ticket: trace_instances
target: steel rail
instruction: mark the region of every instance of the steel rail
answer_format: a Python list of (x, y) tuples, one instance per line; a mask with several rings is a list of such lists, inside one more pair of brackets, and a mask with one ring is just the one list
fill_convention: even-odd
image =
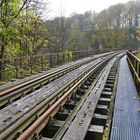
[[(64, 93), (65, 92), (72, 86), (80, 80), (84, 75), (90, 71), (96, 66), (101, 63), (105, 62), (109, 59), (115, 55), (116, 54), (112, 54), (112, 55), (107, 57), (105, 60), (100, 60), (102, 61), (95, 63), (97, 64), (91, 67), (87, 70), (81, 75), (69, 83), (69, 85), (66, 85), (64, 89), (62, 91), (62, 89), (52, 96), (48, 99), (44, 101), (39, 105), (35, 108), (31, 110), (31, 111), (24, 115), (24, 117), (19, 120), (18, 121), (14, 123), (15, 124), (6, 129), (6, 131), (2, 132), (1, 136), (0, 138), (2, 139), (6, 139), (8, 137), (14, 136), (17, 132), (21, 132), (36, 118), (35, 116), (44, 112), (48, 107), (47, 105), (54, 104), (52, 103), (56, 102), (56, 99), (60, 98)], [(38, 112), (40, 113), (37, 113)]]
[[(75, 139), (84, 140), (86, 136), (86, 135), (91, 123), (92, 122), (92, 126), (95, 121), (92, 121), (92, 119), (94, 115), (95, 111), (96, 108), (98, 103), (101, 105), (105, 105), (105, 104), (100, 102), (99, 100), (103, 91), (106, 86), (106, 82), (112, 67), (114, 64), (116, 60), (114, 59), (113, 59), (110, 64), (111, 65), (108, 65), (102, 75), (99, 79), (98, 82), (87, 99), (84, 103), (80, 110), (70, 125), (66, 132), (63, 136), (62, 140), (68, 139), (66, 140)], [(95, 125), (99, 125), (97, 124), (95, 123)], [(101, 139), (100, 137), (99, 139)], [(112, 88), (113, 90), (113, 87)], [(100, 124), (101, 126), (101, 123)], [(93, 137), (94, 139), (94, 136)]]
[[(0, 90), (0, 107), (1, 107), (14, 100), (20, 97), (20, 96), (24, 96), (26, 94), (24, 93), (22, 92), (28, 92), (29, 88), (30, 89), (32, 90), (35, 86), (39, 85), (38, 86), (44, 82), (47, 83), (45, 82), (51, 81), (51, 80), (56, 78), (57, 76), (57, 78), (61, 75), (66, 74), (66, 73), (79, 67), (96, 59), (100, 57), (95, 58), (89, 59), (91, 60), (87, 60), (74, 64), (73, 64), (69, 66), (55, 70), (49, 73), (35, 78), (22, 83), (16, 85), (2, 90)], [(105, 56), (107, 55), (102, 55)]]
[(71, 68), (72, 68), (78, 65), (83, 65), (89, 62), (91, 62), (91, 61), (96, 59), (100, 57), (104, 57), (110, 54), (113, 54), (111, 53), (107, 53), (99, 55), (98, 55), (88, 60), (85, 60), (81, 62), (76, 62), (78, 63), (74, 62), (77, 64), (71, 64), (68, 66), (63, 65), (66, 67), (60, 66), (60, 69), (52, 71), (52, 72), (45, 74), (41, 76), (36, 77), (32, 79), (27, 80), (27, 81), (16, 84), (5, 88), (1, 88), (0, 91), (0, 97), (4, 95), (2, 94), (5, 94), (13, 91), (14, 90), (21, 88), (23, 86), (25, 86), (31, 83), (39, 80), (46, 77), (51, 75), (57, 72), (59, 72), (68, 68), (68, 69)]
[(60, 107), (64, 105), (64, 104), (72, 95), (85, 81), (87, 79), (88, 79), (93, 72), (95, 72), (95, 70), (104, 64), (107, 61), (102, 61), (104, 62), (99, 63), (96, 67), (92, 69), (81, 79), (72, 87), (61, 97), (43, 114), (29, 127), (26, 131), (21, 134), (21, 136), (16, 140), (25, 140), (30, 139), (32, 138), (34, 134), (40, 132), (40, 127), (43, 127), (45, 124), (46, 126), (46, 124), (50, 117), (53, 117), (57, 112), (60, 108)]
[[(36, 117), (37, 116), (38, 116), (48, 108), (48, 106), (49, 106), (55, 102), (59, 97), (63, 95), (63, 91), (70, 89), (68, 88), (70, 87), (81, 78), (81, 75), (75, 79), (72, 81), (70, 81), (72, 82), (67, 84), (69, 85), (66, 85), (61, 89), (55, 93), (50, 97), (44, 101), (35, 108), (33, 109), (29, 112), (26, 113), (28, 114), (25, 114), (23, 118), (22, 118), (16, 122), (15, 123), (15, 124), (10, 127), (6, 129), (7, 130), (2, 133), (4, 134), (1, 134), (0, 138), (2, 139), (6, 137), (6, 135), (10, 136), (10, 138), (13, 133), (15, 134), (17, 131), (17, 129), (20, 130), (21, 128), (21, 127), (26, 128), (28, 125), (25, 124), (30, 124), (30, 122), (32, 122)], [(88, 70), (92, 69), (90, 67), (87, 71), (82, 74), (83, 76)], [(98, 61), (96, 65), (99, 63)], [(20, 127), (19, 128), (18, 128), (16, 127)], [(38, 112), (40, 113), (37, 113)]]
[(2, 97), (4, 95), (9, 93), (10, 92), (14, 91), (27, 85), (37, 81), (39, 82), (39, 80), (43, 80), (42, 79), (47, 77), (48, 79), (48, 77), (51, 78), (48, 76), (52, 76), (50, 77), (58, 75), (58, 72), (62, 72), (63, 69), (64, 71), (70, 68), (74, 68), (73, 67), (84, 63), (79, 63), (81, 64), (78, 64), (68, 67), (57, 70), (50, 73), (46, 74), (42, 76), (40, 76), (36, 78), (22, 83), (15, 86), (1, 91), (0, 93), (0, 97)]

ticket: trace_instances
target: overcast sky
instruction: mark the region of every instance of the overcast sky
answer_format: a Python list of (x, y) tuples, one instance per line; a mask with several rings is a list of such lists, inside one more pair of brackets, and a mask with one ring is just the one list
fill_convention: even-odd
[[(63, 11), (64, 15), (65, 16), (69, 16), (73, 13), (84, 13), (86, 11), (90, 11), (90, 10), (92, 11), (99, 12), (104, 9), (110, 7), (108, 6), (113, 5), (119, 3), (124, 3), (130, 0), (49, 0), (50, 4), (49, 3), (49, 8), (51, 12), (51, 17), (61, 16), (59, 15), (61, 15), (61, 11)], [(61, 10), (62, 9), (64, 10)]]

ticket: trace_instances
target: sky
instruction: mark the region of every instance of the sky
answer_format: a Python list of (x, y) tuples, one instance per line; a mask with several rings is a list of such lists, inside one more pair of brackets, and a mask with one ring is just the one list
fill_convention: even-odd
[(84, 13), (86, 11), (91, 11), (100, 12), (102, 10), (107, 8), (112, 5), (120, 3), (125, 3), (130, 0), (49, 0), (49, 6), (51, 18), (52, 17), (60, 16), (62, 12), (64, 16), (69, 16), (73, 13)]

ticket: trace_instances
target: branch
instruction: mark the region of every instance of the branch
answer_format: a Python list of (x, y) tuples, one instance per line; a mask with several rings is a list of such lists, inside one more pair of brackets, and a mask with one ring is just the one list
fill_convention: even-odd
[(9, 26), (11, 22), (16, 18), (17, 18), (20, 13), (23, 9), (28, 0), (26, 0), (22, 3), (24, 4), (22, 5), (18, 12), (9, 23)]

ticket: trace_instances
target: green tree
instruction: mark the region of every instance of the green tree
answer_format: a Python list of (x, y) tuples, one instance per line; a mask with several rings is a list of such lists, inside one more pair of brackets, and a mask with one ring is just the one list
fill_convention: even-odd
[[(16, 28), (16, 22), (17, 18), (25, 6), (27, 2), (27, 0), (23, 1), (17, 0), (8, 1), (10, 0), (2, 0), (0, 4), (0, 59), (3, 59), (5, 54), (5, 52), (8, 46), (13, 45), (13, 41), (12, 39), (18, 34), (18, 30)], [(1, 61), (0, 62), (0, 71), (3, 69), (3, 65)], [(0, 74), (0, 80), (2, 76), (0, 72)]]

